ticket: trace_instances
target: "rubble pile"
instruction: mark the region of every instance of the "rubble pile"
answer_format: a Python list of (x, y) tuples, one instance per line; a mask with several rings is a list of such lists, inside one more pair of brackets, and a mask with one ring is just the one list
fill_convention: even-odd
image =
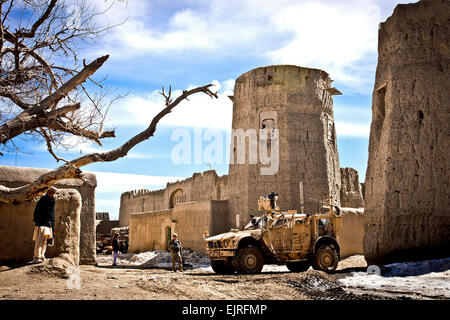
[[(162, 250), (154, 250), (136, 254), (130, 253), (124, 254), (120, 254), (118, 258), (118, 263), (122, 265), (130, 264), (131, 265), (138, 265), (145, 268), (167, 268), (171, 267), (171, 256), (170, 252)], [(207, 256), (199, 252), (188, 249), (183, 249), (182, 254), (183, 261), (183, 265), (192, 267), (193, 268), (206, 268), (210, 266), (210, 261)]]
[(298, 290), (311, 299), (318, 300), (375, 300), (398, 299), (402, 300), (410, 298), (402, 296), (390, 298), (375, 294), (369, 293), (361, 293), (357, 294), (345, 290), (340, 283), (322, 271), (310, 270), (301, 275), (298, 281), (288, 280), (287, 283)]

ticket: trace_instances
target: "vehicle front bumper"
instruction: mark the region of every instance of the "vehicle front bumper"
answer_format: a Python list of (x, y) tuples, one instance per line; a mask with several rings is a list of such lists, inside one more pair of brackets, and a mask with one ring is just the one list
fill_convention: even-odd
[(225, 260), (229, 257), (233, 257), (235, 254), (235, 250), (233, 249), (208, 249), (207, 248), (206, 253), (210, 260)]

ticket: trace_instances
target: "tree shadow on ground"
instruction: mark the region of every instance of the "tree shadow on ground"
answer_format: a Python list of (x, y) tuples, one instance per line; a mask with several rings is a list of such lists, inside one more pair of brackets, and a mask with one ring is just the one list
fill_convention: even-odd
[(381, 271), (381, 276), (386, 277), (401, 277), (418, 276), (427, 274), (432, 273), (441, 273), (450, 270), (450, 258), (443, 258), (445, 259), (428, 260), (408, 262), (399, 263), (395, 263), (386, 265), (380, 267)]

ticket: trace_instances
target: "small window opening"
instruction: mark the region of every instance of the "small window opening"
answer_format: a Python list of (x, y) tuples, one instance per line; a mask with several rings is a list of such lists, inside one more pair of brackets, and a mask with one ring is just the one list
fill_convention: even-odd
[(423, 111), (419, 110), (418, 113), (418, 119), (420, 124), (421, 124), (424, 118), (424, 116)]

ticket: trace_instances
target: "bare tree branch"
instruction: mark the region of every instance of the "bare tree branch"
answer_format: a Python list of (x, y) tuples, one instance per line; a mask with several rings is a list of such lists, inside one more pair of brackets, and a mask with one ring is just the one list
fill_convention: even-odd
[(43, 24), (45, 20), (47, 20), (51, 12), (54, 8), (56, 4), (57, 0), (52, 0), (43, 14), (33, 25), (30, 31), (19, 30), (17, 34), (17, 36), (22, 37), (33, 38), (35, 35), (38, 28)]
[[(62, 99), (68, 95), (70, 91), (74, 89), (83, 82), (97, 70), (98, 70), (109, 57), (110, 56), (106, 55), (95, 60), (84, 68), (83, 70), (60, 87), (59, 89), (36, 105), (27, 109), (8, 122), (0, 126), (0, 143), (4, 144), (21, 133), (44, 126), (47, 118), (53, 114), (46, 113), (46, 110), (55, 106)], [(36, 114), (36, 118), (32, 116)]]
[(80, 168), (89, 164), (97, 162), (111, 162), (125, 156), (136, 145), (148, 139), (154, 135), (158, 123), (161, 119), (172, 111), (178, 104), (192, 95), (198, 93), (203, 93), (213, 98), (218, 98), (217, 93), (212, 92), (209, 88), (214, 85), (208, 83), (208, 85), (185, 91), (171, 103), (170, 101), (170, 94), (166, 96), (166, 107), (159, 112), (152, 120), (149, 126), (143, 131), (136, 135), (119, 147), (110, 151), (101, 153), (94, 153), (82, 156), (67, 163), (52, 171), (46, 173), (37, 178), (34, 182), (24, 186), (16, 188), (8, 188), (0, 185), (0, 202), (15, 202), (26, 201), (42, 194), (52, 185), (57, 181), (63, 179), (84, 179)]
[[(115, 136), (114, 130), (103, 130), (104, 124), (109, 107), (105, 93), (101, 93), (99, 99), (89, 87), (81, 85), (88, 79), (104, 92), (108, 91), (93, 75), (103, 64), (108, 59), (108, 55), (99, 58), (89, 64), (80, 64), (78, 58), (80, 44), (93, 43), (114, 26), (100, 26), (101, 20), (100, 16), (108, 11), (114, 5), (114, 0), (105, 11), (96, 11), (89, 1), (76, 2), (77, 8), (76, 12), (71, 11), (72, 6), (64, 1), (51, 0), (47, 1), (39, 0), (16, 1), (12, 0), (0, 0), (0, 145), (7, 150), (15, 143), (11, 140), (24, 133), (27, 138), (37, 138), (53, 145), (52, 150), (68, 135), (77, 135), (91, 140), (100, 145), (101, 139)], [(83, 104), (71, 112), (65, 112), (77, 103)]]

